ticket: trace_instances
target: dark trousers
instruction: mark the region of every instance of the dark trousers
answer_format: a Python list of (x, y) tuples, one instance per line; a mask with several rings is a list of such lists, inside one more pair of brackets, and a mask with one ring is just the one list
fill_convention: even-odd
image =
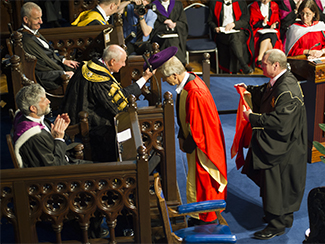
[(281, 215), (275, 215), (265, 211), (265, 217), (268, 224), (267, 228), (268, 228), (273, 231), (279, 231), (277, 232), (283, 231), (286, 229), (284, 228), (289, 228), (292, 226), (293, 222), (293, 213), (288, 213)]
[[(246, 37), (245, 32), (241, 30), (241, 31), (236, 33), (228, 34), (221, 33), (217, 34), (217, 41), (218, 49), (220, 54), (225, 54), (225, 52), (224, 48), (225, 48), (230, 51), (229, 52), (227, 56), (228, 56), (229, 62), (229, 68), (230, 72), (236, 72), (240, 69), (246, 66), (248, 62), (245, 60), (244, 55), (244, 48), (247, 48), (246, 41)], [(223, 61), (221, 60), (226, 58), (221, 56), (219, 57), (220, 62), (221, 62)], [(238, 69), (236, 64), (238, 60), (240, 68)]]

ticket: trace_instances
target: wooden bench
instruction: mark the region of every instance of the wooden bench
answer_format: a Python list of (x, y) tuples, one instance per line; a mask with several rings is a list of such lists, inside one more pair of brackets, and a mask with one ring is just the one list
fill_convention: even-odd
[[(117, 243), (121, 239), (115, 236), (115, 227), (117, 223), (117, 218), (123, 209), (127, 210), (133, 217), (135, 236), (127, 241), (137, 243), (151, 243), (151, 233), (149, 199), (148, 156), (140, 138), (136, 142), (138, 150), (137, 159), (119, 162), (78, 165), (43, 167), (2, 170), (1, 189), (1, 218), (5, 217), (14, 227), (16, 242), (21, 243), (37, 243), (36, 223), (40, 221), (50, 221), (56, 236), (56, 243), (62, 243), (61, 233), (65, 220), (77, 219), (82, 231), (82, 243), (89, 243), (88, 234), (89, 220), (97, 210), (105, 217), (110, 233), (110, 243)], [(135, 111), (130, 109), (129, 114), (131, 130), (139, 130), (133, 134), (140, 134), (138, 122), (135, 118)]]

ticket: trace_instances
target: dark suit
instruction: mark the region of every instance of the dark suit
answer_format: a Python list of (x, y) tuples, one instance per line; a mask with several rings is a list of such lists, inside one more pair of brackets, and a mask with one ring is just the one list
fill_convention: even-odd
[[(55, 51), (51, 45), (47, 48), (39, 41), (37, 37), (27, 30), (23, 28), (21, 29), (23, 36), (23, 40), (22, 38), (23, 46), (24, 50), (28, 53), (36, 57), (37, 61), (35, 69), (35, 72), (37, 80), (46, 90), (51, 90), (56, 89), (62, 84), (61, 75), (63, 75), (65, 71), (71, 70), (70, 68), (62, 63), (63, 57), (59, 57), (55, 52)], [(48, 43), (46, 39), (40, 34), (40, 38), (47, 43)]]
[(232, 0), (233, 17), (235, 25), (234, 30), (239, 30), (239, 32), (230, 34), (218, 33), (215, 32), (216, 27), (220, 27), (223, 26), (224, 11), (223, 8), (223, 0), (212, 0), (209, 5), (210, 11), (208, 22), (209, 26), (214, 34), (218, 49), (219, 55), (220, 64), (220, 68), (227, 72), (236, 73), (246, 65), (252, 63), (253, 51), (254, 47), (253, 46), (252, 32), (249, 23), (249, 13), (247, 8), (246, 1), (238, 0)]

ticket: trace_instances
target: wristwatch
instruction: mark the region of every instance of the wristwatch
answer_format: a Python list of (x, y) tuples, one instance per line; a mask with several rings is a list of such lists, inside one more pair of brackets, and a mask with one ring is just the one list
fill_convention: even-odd
[(139, 17), (139, 21), (144, 19), (144, 17)]

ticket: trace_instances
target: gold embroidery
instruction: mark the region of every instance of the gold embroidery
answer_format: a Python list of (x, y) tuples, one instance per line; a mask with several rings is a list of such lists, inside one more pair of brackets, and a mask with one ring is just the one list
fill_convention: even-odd
[(275, 97), (273, 96), (271, 101), (271, 105), (273, 109), (275, 105)]

